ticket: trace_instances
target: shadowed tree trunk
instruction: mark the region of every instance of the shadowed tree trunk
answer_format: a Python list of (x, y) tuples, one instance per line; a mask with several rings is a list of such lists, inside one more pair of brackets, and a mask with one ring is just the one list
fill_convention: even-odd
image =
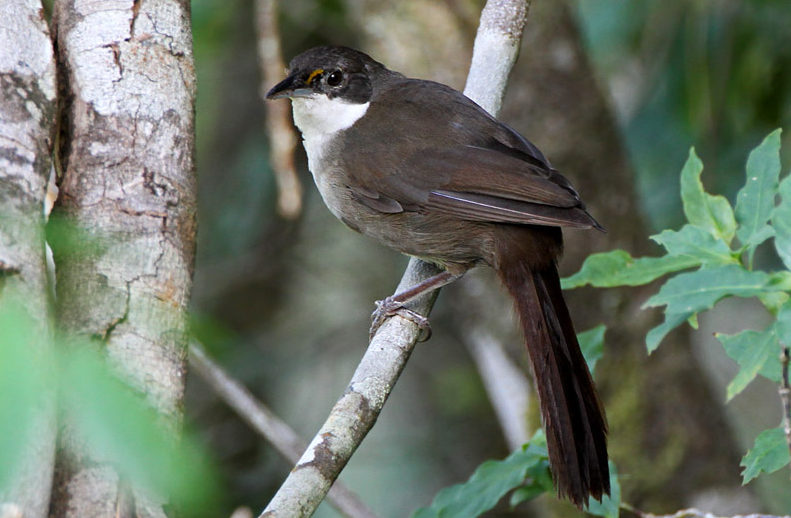
[[(0, 306), (20, 304), (35, 321), (35, 339), (27, 345), (42, 348), (49, 347), (50, 323), (43, 226), (44, 222), (44, 203), (51, 166), (50, 162), (55, 108), (55, 65), (51, 41), (40, 3), (36, 0), (0, 0), (0, 7), (4, 20), (0, 34), (0, 223)], [(28, 518), (40, 518), (47, 515), (54, 459), (55, 427), (54, 393), (46, 391), (38, 395), (25, 447), (20, 454), (22, 464), (11, 477), (11, 483), (0, 494), (0, 503), (8, 513), (16, 512)], [(35, 350), (34, 357), (47, 357), (47, 350)]]
[[(185, 372), (186, 310), (191, 284), (195, 238), (194, 109), (195, 88), (189, 4), (176, 0), (89, 2), (57, 0), (54, 9), (62, 95), (65, 103), (61, 154), (64, 168), (57, 215), (67, 223), (81, 245), (54, 250), (57, 267), (57, 314), (63, 330), (90, 339), (105, 353), (108, 363), (162, 415), (163, 428), (174, 434), (180, 426)], [(111, 465), (70, 433), (67, 422), (60, 436), (52, 515), (73, 517), (162, 516), (166, 495), (143, 494), (137, 489), (128, 490)]]

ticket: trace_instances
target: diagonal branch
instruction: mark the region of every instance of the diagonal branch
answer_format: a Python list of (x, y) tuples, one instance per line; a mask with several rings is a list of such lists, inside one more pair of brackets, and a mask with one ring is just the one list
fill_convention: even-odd
[[(235, 411), (251, 427), (271, 443), (280, 454), (290, 462), (296, 463), (307, 445), (289, 425), (276, 416), (272, 411), (259, 401), (240, 383), (231, 377), (211, 359), (200, 344), (194, 341), (190, 345), (190, 364), (195, 370), (215, 391), (222, 400)], [(340, 482), (336, 482), (328, 494), (328, 500), (342, 515), (351, 518), (377, 518), (360, 499)]]
[[(420, 334), (417, 325), (400, 317), (394, 317), (385, 322), (372, 340), (347, 389), (332, 409), (326, 421), (288, 477), (260, 516), (265, 517), (302, 517), (311, 515), (325, 496), (331, 485), (375, 422), (388, 396), (399, 376)], [(524, 0), (489, 0), (482, 13), (465, 93), (495, 115), (499, 109), (509, 73), (517, 54), (522, 32), (526, 19), (528, 3)], [(396, 291), (400, 292), (440, 272), (436, 267), (412, 258)], [(428, 316), (437, 292), (415, 300), (409, 308)]]

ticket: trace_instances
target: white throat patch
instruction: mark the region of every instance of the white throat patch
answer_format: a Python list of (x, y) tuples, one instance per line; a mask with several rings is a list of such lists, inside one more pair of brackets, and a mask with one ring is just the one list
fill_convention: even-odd
[(292, 98), (292, 104), (294, 121), (306, 141), (315, 137), (328, 137), (337, 132), (350, 127), (366, 113), (370, 103), (358, 104), (346, 102), (340, 99), (330, 99), (324, 95), (318, 95), (308, 98)]

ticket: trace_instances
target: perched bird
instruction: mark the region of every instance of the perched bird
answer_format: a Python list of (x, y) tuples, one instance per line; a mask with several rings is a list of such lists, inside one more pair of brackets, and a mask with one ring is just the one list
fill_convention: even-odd
[(419, 294), (446, 284), (476, 265), (492, 266), (513, 298), (523, 328), (540, 403), (553, 478), (559, 494), (581, 507), (591, 496), (599, 500), (610, 491), (604, 412), (582, 353), (560, 287), (556, 264), (562, 250), (561, 227), (604, 229), (591, 217), (571, 183), (554, 169), (537, 147), (459, 92), (437, 82), (403, 77), (361, 52), (345, 47), (316, 47), (293, 58), (287, 77), (268, 92), (267, 99), (291, 98), (295, 123), (302, 133), (310, 170), (327, 208), (349, 227), (401, 252), (439, 265), (445, 272), (385, 301), (378, 316), (402, 311), (401, 304)]

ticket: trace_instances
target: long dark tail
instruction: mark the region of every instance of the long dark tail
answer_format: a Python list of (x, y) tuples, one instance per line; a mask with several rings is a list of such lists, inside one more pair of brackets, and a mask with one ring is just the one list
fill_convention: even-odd
[(556, 266), (550, 264), (540, 269), (531, 268), (526, 262), (516, 262), (498, 269), (498, 274), (513, 297), (522, 323), (535, 379), (546, 436), (553, 479), (559, 495), (568, 497), (578, 508), (587, 503), (590, 495), (598, 500), (610, 490), (606, 437), (607, 427), (604, 412), (577, 340), (571, 319), (563, 298)]

